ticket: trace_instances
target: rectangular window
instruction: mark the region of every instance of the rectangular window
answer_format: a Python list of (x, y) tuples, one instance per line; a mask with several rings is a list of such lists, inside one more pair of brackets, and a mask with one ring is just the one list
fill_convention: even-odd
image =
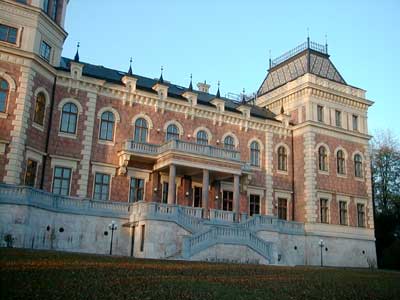
[(336, 126), (339, 127), (343, 126), (342, 125), (341, 115), (341, 111), (336, 110), (335, 113)]
[(37, 167), (37, 162), (33, 160), (29, 159), (27, 161), (25, 177), (25, 185), (33, 187), (35, 186), (36, 177)]
[(363, 204), (358, 203), (357, 206), (358, 225), (358, 227), (365, 227), (365, 205)]
[(287, 199), (282, 198), (278, 198), (278, 218), (280, 219), (287, 220)]
[(129, 202), (134, 202), (143, 201), (144, 199), (144, 179), (132, 178), (131, 177), (130, 184), (130, 191)]
[(140, 252), (143, 252), (144, 251), (144, 247), (145, 231), (145, 225), (141, 225), (141, 229), (140, 242)]
[(194, 207), (201, 207), (202, 205), (202, 188), (200, 187), (194, 187), (193, 204)]
[(93, 199), (98, 200), (104, 201), (109, 200), (110, 180), (110, 175), (101, 173), (96, 173), (95, 176), (94, 192)]
[(339, 201), (339, 209), (340, 225), (347, 225), (347, 203), (344, 201)]
[(253, 216), (255, 214), (260, 214), (260, 195), (252, 195), (251, 193), (250, 198), (250, 216)]
[(233, 192), (229, 191), (223, 191), (223, 210), (228, 211), (233, 211)]
[(318, 122), (322, 122), (324, 121), (323, 110), (323, 106), (319, 105), (317, 105), (317, 116)]
[(11, 27), (6, 25), (0, 24), (0, 40), (6, 42), (14, 44), (16, 44), (17, 38), (17, 28)]
[(51, 18), (55, 21), (57, 16), (58, 4), (58, 0), (52, 0), (52, 11)]
[(55, 167), (54, 169), (53, 186), (52, 190), (54, 194), (63, 195), (69, 195), (70, 190), (70, 186), (72, 170), (70, 168), (60, 167)]
[(320, 201), (320, 219), (321, 223), (328, 223), (328, 216), (329, 210), (328, 203), (329, 203), (328, 199), (325, 199), (321, 198)]
[(49, 62), (50, 60), (51, 50), (51, 46), (49, 46), (46, 42), (42, 41), (40, 49), (40, 56), (44, 59)]
[(358, 117), (357, 115), (353, 115), (352, 118), (353, 129), (354, 131), (358, 131)]
[(163, 182), (162, 189), (162, 203), (168, 203), (168, 182)]

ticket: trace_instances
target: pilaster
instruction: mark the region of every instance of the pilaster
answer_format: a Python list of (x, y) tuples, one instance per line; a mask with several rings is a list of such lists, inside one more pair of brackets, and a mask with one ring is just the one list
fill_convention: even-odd
[(305, 216), (306, 222), (316, 222), (317, 216), (316, 212), (317, 208), (316, 201), (316, 168), (315, 145), (315, 133), (311, 132), (308, 132), (303, 135), (304, 141), (304, 184), (305, 208)]
[(4, 182), (10, 184), (20, 184), (20, 181), (22, 169), (22, 162), (24, 158), (25, 143), (27, 138), (26, 133), (31, 106), (31, 99), (33, 95), (32, 88), (33, 90), (33, 80), (36, 73), (30, 68), (21, 66), (21, 76), (19, 80), (19, 86), (18, 95), (16, 99), (16, 107), (13, 113), (16, 118), (12, 121), (13, 129), (10, 134), (11, 135), (10, 150), (7, 156), (8, 162), (5, 167), (6, 175), (4, 178)]
[(88, 197), (87, 193), (89, 173), (91, 155), (93, 139), (93, 135), (95, 118), (95, 114), (97, 94), (88, 92), (87, 96), (88, 100), (86, 103), (85, 116), (83, 136), (83, 147), (81, 152), (82, 158), (80, 165), (79, 173), (78, 188), (77, 195), (81, 197)]
[(371, 168), (370, 153), (368, 144), (367, 143), (364, 147), (365, 151), (364, 152), (364, 157), (365, 161), (364, 165), (365, 171), (363, 172), (363, 176), (365, 173), (365, 179), (366, 187), (368, 198), (367, 206), (368, 210), (367, 219), (368, 217), (368, 222), (367, 226), (371, 229), (375, 228), (374, 227), (373, 208), (372, 198), (373, 200), (372, 191), (371, 172)]
[(265, 214), (270, 215), (272, 215), (273, 207), (273, 134), (271, 131), (267, 131), (265, 135), (265, 160), (266, 168), (265, 166), (266, 177), (265, 175), (266, 181), (266, 210)]

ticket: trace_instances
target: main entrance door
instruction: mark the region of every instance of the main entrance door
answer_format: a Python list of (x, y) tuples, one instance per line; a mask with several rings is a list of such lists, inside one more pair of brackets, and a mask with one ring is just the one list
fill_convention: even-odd
[(194, 192), (193, 203), (193, 207), (201, 207), (202, 205), (202, 188), (200, 187), (194, 187)]

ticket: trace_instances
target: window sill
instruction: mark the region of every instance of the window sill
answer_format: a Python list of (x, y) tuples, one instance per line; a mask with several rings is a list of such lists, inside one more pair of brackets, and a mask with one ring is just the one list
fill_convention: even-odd
[(77, 139), (77, 135), (75, 134), (71, 134), (60, 132), (58, 134), (59, 137), (74, 139)]
[(288, 175), (288, 171), (279, 170), (278, 169), (276, 173), (282, 175)]
[(33, 122), (32, 124), (32, 128), (33, 127), (40, 131), (44, 132), (44, 126), (41, 125), (37, 123)]
[(8, 114), (4, 112), (0, 112), (0, 118), (2, 118), (6, 119), (8, 116)]
[(324, 171), (318, 170), (318, 174), (329, 176), (329, 171)]
[(345, 174), (337, 174), (337, 177), (341, 178), (345, 178), (343, 179), (347, 178), (347, 175)]
[(261, 167), (255, 166), (250, 166), (250, 169), (254, 171), (261, 171)]
[(360, 182), (364, 182), (364, 178), (360, 177), (355, 177), (355, 180)]
[(98, 142), (98, 144), (110, 146), (115, 146), (115, 142), (112, 141), (102, 140), (99, 139)]

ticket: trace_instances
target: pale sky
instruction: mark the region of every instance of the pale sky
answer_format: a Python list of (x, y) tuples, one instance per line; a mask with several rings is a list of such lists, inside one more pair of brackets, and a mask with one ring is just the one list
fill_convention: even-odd
[(206, 80), (211, 84), (211, 92), (216, 92), (217, 80), (221, 80), (221, 93), (240, 93), (244, 87), (247, 93), (255, 92), (263, 81), (268, 68), (269, 50), (275, 58), (306, 40), (308, 27), (311, 40), (323, 44), (327, 34), (330, 58), (348, 84), (367, 90), (367, 98), (376, 102), (369, 112), (369, 125), (371, 134), (377, 129), (391, 129), (400, 137), (400, 128), (398, 124), (400, 105), (397, 89), (400, 85), (400, 61), (397, 57), (400, 53), (400, 0), (372, 0), (298, 1), (294, 0), (278, 1), (249, 0), (245, 1), (223, 0), (216, 1), (208, 0), (197, 1), (179, 0), (116, 0), (112, 1), (98, 0), (70, 0), (66, 21), (66, 29), (69, 34), (65, 44), (63, 56), (74, 57), (77, 41), (81, 43), (80, 53), (81, 61), (127, 71), (130, 57), (134, 57), (133, 73), (157, 79), (160, 74), (160, 65), (164, 66), (164, 79), (187, 87), (191, 72), (195, 83)]

